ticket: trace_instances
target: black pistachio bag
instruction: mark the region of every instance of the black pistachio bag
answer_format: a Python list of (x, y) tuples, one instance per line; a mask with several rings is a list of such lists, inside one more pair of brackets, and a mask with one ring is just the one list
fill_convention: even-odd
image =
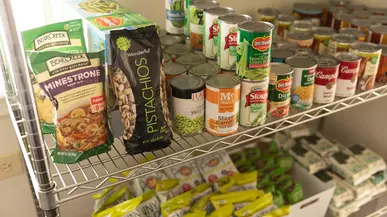
[(134, 30), (120, 30), (111, 32), (112, 72), (112, 83), (114, 87), (114, 91), (118, 101), (121, 118), (124, 128), (123, 139), (128, 153), (133, 154), (150, 151), (167, 147), (171, 142), (172, 134), (170, 116), (166, 99), (165, 75), (162, 69), (162, 57), (160, 40), (155, 26), (151, 26)]

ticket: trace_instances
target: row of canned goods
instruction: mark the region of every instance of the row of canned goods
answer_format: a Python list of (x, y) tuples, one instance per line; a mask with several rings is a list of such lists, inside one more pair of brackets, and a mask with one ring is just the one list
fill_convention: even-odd
[(193, 73), (176, 76), (169, 80), (172, 111), (173, 128), (176, 133), (183, 135), (189, 135), (199, 133), (204, 129), (211, 134), (218, 136), (226, 136), (237, 132), (239, 125), (249, 127), (263, 125), (266, 121), (267, 117), (280, 118), (287, 116), (291, 107), (299, 109), (310, 109), (314, 103), (325, 104), (333, 102), (336, 97), (346, 97), (353, 96), (357, 90), (364, 91), (372, 89), (374, 85), (381, 52), (381, 48), (375, 44), (358, 42), (351, 45), (350, 52), (338, 52), (335, 56), (319, 55), (313, 57), (309, 55), (298, 55), (287, 58), (284, 63), (270, 63), (269, 77), (258, 80), (250, 80), (227, 74), (214, 74), (209, 77)]

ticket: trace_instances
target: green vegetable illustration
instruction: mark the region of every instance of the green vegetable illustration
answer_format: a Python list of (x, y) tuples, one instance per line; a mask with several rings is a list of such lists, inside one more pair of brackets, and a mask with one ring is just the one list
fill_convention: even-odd
[(173, 128), (176, 133), (184, 135), (192, 134), (201, 132), (203, 130), (204, 126), (204, 116), (199, 117), (192, 119), (189, 118), (185, 116), (179, 115), (177, 115), (173, 122)]
[[(184, 1), (179, 0), (175, 0), (171, 5), (170, 3), (170, 10), (173, 11), (184, 11)], [(182, 21), (171, 21), (173, 25), (174, 26), (178, 28), (184, 27), (184, 20)]]

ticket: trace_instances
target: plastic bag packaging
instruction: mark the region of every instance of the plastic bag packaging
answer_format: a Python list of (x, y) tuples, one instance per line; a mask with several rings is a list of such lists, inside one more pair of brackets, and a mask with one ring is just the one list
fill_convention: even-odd
[(189, 162), (178, 165), (171, 168), (166, 169), (165, 172), (167, 176), (179, 179), (180, 183), (179, 182), (180, 187), (184, 193), (185, 192), (188, 191), (203, 183), (203, 180), (197, 167), (196, 162), (192, 161), (193, 162)]
[(160, 217), (161, 215), (160, 203), (154, 190), (152, 190), (143, 194), (142, 197), (143, 198), (141, 204), (139, 204), (137, 209), (141, 216), (152, 217)]
[(319, 133), (314, 133), (314, 134), (296, 139), (296, 142), (306, 145), (312, 150), (318, 154), (323, 157), (329, 156), (338, 151), (339, 151), (339, 148), (333, 143), (324, 137)]
[(385, 184), (387, 180), (387, 170), (383, 170), (385, 171), (381, 171), (376, 173), (371, 176), (371, 181), (373, 182), (375, 186), (385, 185)]
[[(28, 56), (34, 51), (57, 51), (67, 53), (82, 53), (86, 52), (82, 20), (78, 19), (69, 21), (52, 24), (21, 32), (21, 35), (27, 56)], [(39, 116), (43, 134), (50, 134), (55, 133), (54, 116), (53, 112), (54, 109), (53, 104), (41, 88), (33, 73), (31, 75), (31, 81), (33, 85), (35, 99)]]
[(313, 134), (313, 132), (306, 126), (300, 126), (300, 127), (289, 129), (291, 130), (285, 130), (285, 134), (292, 139), (297, 139), (297, 138), (309, 136)]
[(192, 191), (192, 195), (191, 204), (194, 204), (204, 197), (211, 194), (213, 192), (212, 185), (208, 183), (204, 183), (198, 186), (194, 189)]
[(346, 203), (340, 207), (337, 207), (333, 205), (334, 204), (329, 205), (329, 209), (333, 217), (347, 217), (351, 215), (353, 213), (359, 211), (359, 207), (357, 206), (355, 201), (351, 201)]
[(160, 40), (155, 26), (151, 26), (134, 30), (119, 30), (111, 32), (113, 82), (116, 96), (119, 102), (119, 108), (121, 115), (121, 119), (125, 129), (123, 135), (124, 142), (127, 152), (131, 154), (136, 154), (164, 148), (170, 145), (172, 136), (170, 115), (167, 103), (166, 95), (165, 76), (162, 67), (162, 57)]
[(281, 207), (270, 212), (262, 216), (265, 217), (286, 217), (290, 216), (290, 206), (283, 206), (285, 207)]
[(298, 144), (289, 149), (289, 154), (293, 156), (297, 162), (299, 162), (302, 166), (308, 170), (310, 174), (313, 174), (321, 170), (327, 169), (327, 165), (325, 161), (318, 155), (314, 152), (310, 150), (307, 146), (300, 144)]
[(114, 217), (139, 217), (140, 215), (139, 211), (137, 209), (143, 198), (142, 199), (142, 196), (126, 201), (115, 206), (116, 212), (116, 214), (111, 216)]
[(338, 176), (332, 173), (328, 172), (328, 174), (334, 178), (335, 182), (339, 182), (343, 184), (344, 186), (348, 188), (354, 193), (355, 197), (356, 200), (361, 199), (369, 195), (373, 194), (375, 190), (375, 186), (373, 184), (370, 180), (367, 180), (360, 184), (355, 186), (349, 183)]
[(212, 204), (210, 198), (213, 196), (221, 194), (217, 192), (215, 192), (201, 198), (196, 202), (192, 204), (190, 211), (193, 212), (200, 212), (205, 211), (208, 213), (212, 213), (215, 209), (215, 208)]
[(219, 178), (226, 176), (232, 176), (233, 174), (238, 172), (235, 166), (229, 156), (227, 152), (223, 151), (220, 151), (220, 152), (209, 155), (204, 157), (199, 160), (196, 161), (196, 162), (203, 177), (206, 181), (206, 182), (213, 183)]
[(341, 177), (342, 177), (348, 182), (355, 186), (358, 185), (366, 180), (370, 178), (371, 175), (369, 171), (368, 167), (361, 163), (353, 156), (349, 155), (349, 154), (342, 151), (340, 151), (333, 154), (330, 158), (329, 156), (328, 160), (331, 165), (331, 169)]
[(182, 193), (179, 183), (179, 180), (177, 179), (169, 179), (165, 180), (162, 180), (158, 182), (157, 181), (156, 188), (157, 195), (161, 203), (163, 203)]
[(230, 203), (234, 205), (234, 208), (236, 208), (235, 206), (241, 207), (241, 208), (248, 203), (252, 202), (253, 201), (258, 197), (260, 197), (264, 195), (264, 191), (258, 190), (249, 190), (245, 191), (233, 192), (230, 193), (212, 196), (210, 199), (213, 205), (216, 209), (218, 209), (223, 206)]
[(238, 217), (260, 217), (267, 213), (268, 213), (275, 209), (275, 207), (273, 204), (273, 196), (270, 192), (261, 197), (235, 212), (234, 215)]
[(232, 204), (227, 204), (225, 205), (211, 213), (208, 217), (231, 217), (234, 215), (232, 215), (234, 208)]
[[(139, 196), (151, 190), (155, 190), (156, 188), (156, 184), (161, 180), (166, 180), (171, 177), (169, 177), (162, 171), (158, 171), (141, 177), (134, 180), (133, 182), (133, 186), (134, 192), (136, 196)], [(145, 155), (145, 156), (147, 160), (140, 161), (140, 163), (144, 163), (148, 160), (152, 160), (156, 158), (152, 155)], [(136, 175), (140, 175), (150, 171), (146, 169), (139, 169), (136, 173)], [(157, 163), (150, 163), (151, 168), (152, 167), (158, 167)]]
[(242, 173), (236, 173), (232, 176), (230, 178), (230, 182), (220, 187), (219, 189), (221, 193), (234, 192), (248, 190), (255, 190), (257, 189), (257, 185), (258, 171), (252, 171), (254, 172), (240, 174)]
[(165, 202), (161, 204), (162, 216), (165, 217), (183, 217), (190, 209), (190, 204), (192, 196), (190, 191), (184, 193)]
[(289, 137), (284, 133), (280, 132), (279, 132), (274, 135), (274, 140), (278, 146), (279, 147), (285, 150), (288, 150), (293, 147), (296, 143), (297, 142), (293, 139)]
[(383, 158), (379, 155), (369, 149), (364, 147), (360, 145), (352, 145), (346, 149), (345, 148), (345, 152), (351, 155), (354, 155), (356, 159), (357, 160), (368, 167), (370, 174), (374, 174), (378, 172), (386, 170), (386, 164)]
[(198, 212), (196, 213), (189, 213), (183, 216), (186, 217), (206, 217), (206, 212)]
[(44, 51), (31, 54), (30, 59), (32, 69), (39, 84), (51, 101), (55, 108), (56, 146), (52, 154), (55, 163), (68, 164), (76, 163), (95, 155), (109, 151), (113, 138), (108, 128), (104, 91), (103, 87), (104, 77), (104, 70), (102, 66), (103, 52), (89, 53), (70, 54), (51, 51)]

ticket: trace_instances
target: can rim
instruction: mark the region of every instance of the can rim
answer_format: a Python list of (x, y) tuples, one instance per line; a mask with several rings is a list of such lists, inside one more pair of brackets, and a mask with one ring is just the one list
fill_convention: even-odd
[[(273, 31), (274, 27), (274, 25), (272, 23), (263, 21), (247, 21), (249, 22), (244, 22), (238, 25), (238, 28), (245, 31), (250, 32), (264, 31), (267, 32)], [(265, 30), (252, 29), (254, 30), (244, 28), (243, 26), (248, 24), (256, 25), (258, 25), (258, 24), (263, 26), (265, 27), (269, 27), (269, 29)], [(257, 27), (259, 26), (255, 26)]]
[(294, 3), (293, 6), (293, 10), (300, 13), (313, 15), (317, 15), (322, 13), (323, 11), (323, 9), (317, 5), (308, 3)]
[(383, 34), (387, 33), (387, 26), (381, 25), (372, 25), (370, 28), (370, 30), (373, 32), (371, 33)]
[(279, 14), (277, 17), (277, 21), (280, 22), (287, 22), (291, 23), (297, 20), (297, 17), (293, 16), (295, 15), (287, 14)]
[[(317, 62), (317, 67), (322, 68), (334, 68), (338, 67), (341, 63), (339, 60), (332, 56), (326, 55), (322, 55), (314, 57)], [(328, 59), (332, 61), (328, 63), (326, 62), (328, 61), (323, 62), (324, 59)]]
[[(204, 62), (204, 63), (197, 65), (190, 69), (189, 72), (194, 75), (199, 76), (210, 76), (215, 75), (221, 72), (222, 69), (217, 64), (213, 64)], [(212, 68), (216, 69), (215, 73), (211, 74), (205, 73), (197, 73), (198, 70), (202, 72), (206, 72), (208, 71), (199, 70), (200, 67), (205, 67), (203, 66), (214, 67)]]
[(289, 69), (285, 72), (280, 72), (272, 70), (270, 70), (270, 73), (274, 73), (276, 75), (289, 75), (293, 74), (294, 70), (294, 66), (293, 68), (291, 65), (284, 63), (271, 63), (271, 69), (276, 68), (274, 67), (283, 68), (287, 67), (285, 68)]
[[(187, 68), (183, 65), (178, 63), (170, 62), (166, 63), (164, 65), (164, 71), (165, 75), (180, 75), (187, 72)], [(175, 65), (171, 67), (177, 67), (175, 68), (179, 70), (179, 72), (177, 73), (168, 73), (166, 69), (165, 71), (165, 69), (167, 65)]]
[[(204, 90), (205, 86), (205, 82), (203, 78), (190, 74), (187, 74), (183, 75), (177, 76), (168, 81), (168, 82), (171, 87), (171, 88), (175, 88), (182, 91), (189, 91)], [(191, 81), (196, 81), (199, 83), (195, 86), (197, 87), (192, 87), (185, 85), (188, 83), (181, 83), (181, 81), (187, 81), (188, 79)], [(196, 84), (193, 82), (187, 82), (190, 84)]]
[[(370, 42), (355, 42), (351, 44), (351, 49), (352, 49), (359, 52), (363, 52), (374, 53), (381, 52), (382, 49), (383, 48), (378, 45)], [(367, 50), (363, 48), (367, 48), (364, 46), (368, 46), (368, 48), (374, 48), (374, 50), (368, 49)], [(361, 46), (363, 47), (358, 47)]]
[[(338, 52), (333, 56), (338, 60), (344, 62), (357, 62), (362, 59), (361, 58), (361, 57), (353, 53), (349, 52)], [(340, 57), (344, 55), (350, 56), (355, 57), (356, 57), (356, 59), (350, 60), (344, 60), (341, 58)]]
[[(220, 20), (227, 23), (232, 24), (238, 24), (250, 21), (252, 20), (252, 17), (248, 15), (244, 14), (228, 14), (230, 15), (219, 16), (218, 20)], [(243, 18), (241, 17), (245, 18), (245, 20), (240, 22), (235, 22), (228, 20), (225, 19), (233, 17), (235, 18), (238, 17)]]
[[(296, 56), (290, 57), (285, 60), (285, 63), (289, 65), (290, 66), (297, 68), (312, 68), (317, 67), (318, 62), (313, 57), (309, 56), (305, 56), (301, 55), (303, 56)], [(293, 63), (290, 61), (294, 61), (296, 59), (307, 59), (311, 61), (311, 62), (313, 61), (314, 62), (307, 65), (305, 64), (309, 62), (304, 61), (303, 63), (306, 65), (301, 65), (298, 63)]]
[[(198, 62), (200, 62), (199, 64), (205, 63), (206, 59), (204, 55), (199, 54), (195, 53), (187, 53), (185, 54), (184, 54), (178, 58), (176, 60), (177, 63), (184, 65), (198, 65)], [(182, 63), (183, 59), (188, 58), (189, 55), (191, 59), (191, 60), (197, 57), (197, 62), (189, 61), (191, 62), (187, 61), (184, 61), (186, 62)]]
[[(234, 75), (227, 75), (221, 74), (217, 74), (208, 77), (205, 82), (207, 86), (220, 89), (221, 88), (233, 88), (239, 86), (241, 81), (240, 78)], [(219, 84), (217, 85), (213, 83), (217, 80), (214, 79), (225, 79), (232, 82), (230, 85)]]
[[(203, 11), (210, 14), (215, 15), (222, 16), (232, 14), (236, 13), (235, 12), (235, 10), (233, 8), (229, 7), (222, 7), (218, 6), (220, 7), (213, 7), (204, 9)], [(222, 12), (218, 11), (218, 13), (214, 12), (216, 10), (223, 10)]]
[(220, 2), (219, 4), (218, 2), (214, 0), (215, 1), (202, 1), (192, 2), (190, 5), (190, 7), (193, 6), (201, 10), (203, 10), (207, 8), (218, 7), (220, 6)]

